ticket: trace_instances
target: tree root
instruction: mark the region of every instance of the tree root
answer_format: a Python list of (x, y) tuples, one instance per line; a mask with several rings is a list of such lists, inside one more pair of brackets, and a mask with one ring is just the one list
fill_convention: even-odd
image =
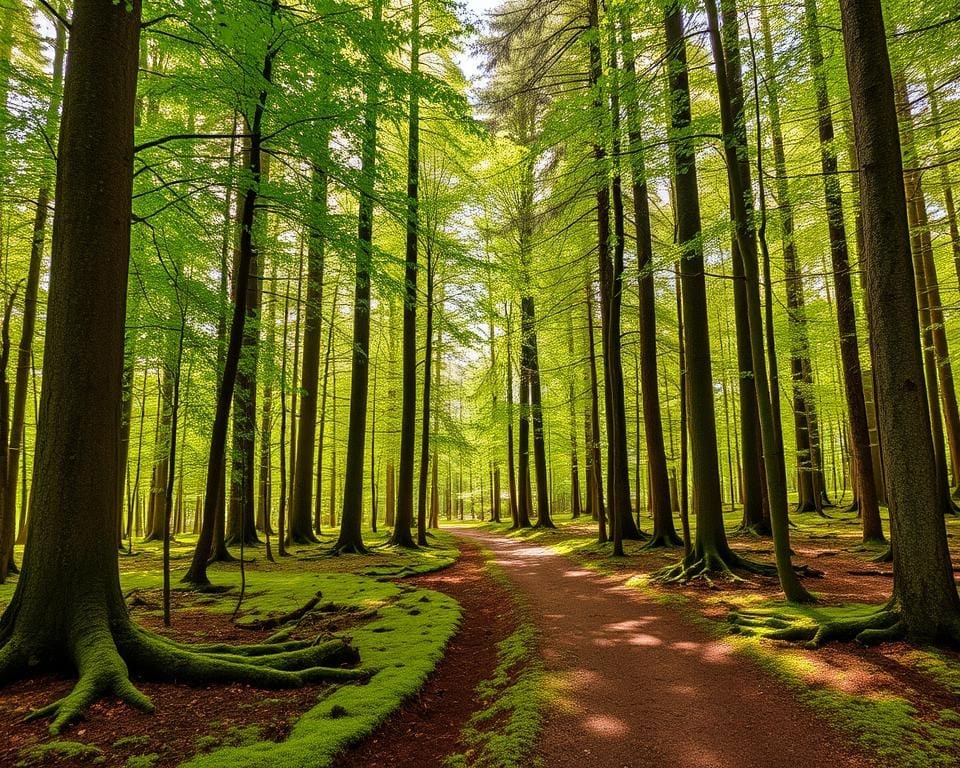
[(336, 556), (347, 554), (354, 555), (365, 555), (370, 553), (370, 550), (363, 544), (354, 542), (341, 544), (339, 542), (331, 548), (330, 553), (331, 555)]
[[(50, 733), (56, 734), (81, 717), (89, 706), (101, 698), (114, 696), (135, 708), (149, 712), (153, 711), (153, 703), (131, 683), (130, 672), (148, 679), (201, 685), (213, 683), (241, 683), (268, 689), (287, 689), (324, 682), (340, 682), (366, 680), (374, 670), (344, 667), (359, 663), (359, 652), (345, 640), (293, 641), (247, 645), (212, 644), (191, 646), (149, 632), (128, 621), (112, 627), (89, 631), (78, 631), (67, 642), (67, 650), (78, 672), (78, 682), (68, 695), (31, 713), (26, 719), (52, 718)], [(28, 671), (27, 654), (14, 637), (0, 648), (0, 683), (8, 682)]]
[(865, 615), (845, 618), (827, 619), (812, 618), (788, 613), (779, 613), (760, 611), (744, 611), (732, 613), (728, 619), (732, 633), (800, 643), (813, 650), (832, 640), (840, 642), (853, 640), (864, 645), (870, 645), (902, 639), (905, 633), (899, 610), (885, 606)]
[(127, 665), (107, 629), (77, 638), (74, 642), (73, 654), (79, 676), (77, 683), (71, 692), (62, 698), (27, 715), (26, 721), (44, 718), (53, 718), (48, 731), (53, 735), (58, 735), (68, 725), (82, 716), (85, 710), (96, 701), (107, 696), (115, 696), (134, 708), (147, 712), (155, 710), (152, 701), (137, 689), (130, 680)]
[[(662, 583), (687, 583), (695, 579), (703, 580), (712, 588), (717, 588), (714, 582), (714, 577), (721, 576), (733, 582), (743, 583), (748, 581), (736, 573), (737, 570), (760, 576), (777, 577), (776, 565), (755, 562), (730, 551), (725, 557), (716, 552), (711, 551), (701, 553), (694, 553), (675, 565), (664, 568), (654, 573), (653, 579)], [(793, 566), (799, 576), (813, 577), (824, 576), (822, 572), (806, 566)]]
[(682, 539), (676, 534), (657, 533), (648, 540), (641, 548), (642, 551), (646, 551), (653, 550), (679, 547), (683, 545)]
[[(664, 583), (687, 583), (695, 579), (703, 580), (712, 588), (716, 588), (712, 577), (720, 575), (725, 577), (734, 582), (743, 582), (747, 580), (734, 573), (732, 565), (716, 553), (708, 552), (698, 558), (694, 554), (673, 566), (669, 566), (655, 573), (653, 578)], [(733, 555), (736, 560), (736, 565), (740, 566), (741, 557)]]
[(318, 604), (322, 595), (318, 591), (315, 596), (304, 605), (299, 608), (280, 616), (270, 617), (260, 620), (235, 625), (240, 628), (254, 630), (270, 630), (275, 629), (285, 624), (297, 621), (314, 609)]

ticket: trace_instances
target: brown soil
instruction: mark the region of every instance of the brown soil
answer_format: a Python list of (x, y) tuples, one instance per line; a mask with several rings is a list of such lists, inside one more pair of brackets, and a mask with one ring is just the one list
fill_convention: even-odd
[(869, 764), (843, 736), (801, 704), (774, 679), (735, 654), (731, 645), (681, 617), (677, 610), (623, 585), (623, 576), (605, 576), (575, 565), (571, 560), (536, 544), (465, 530), (460, 533), (493, 549), (496, 560), (528, 599), (542, 631), (542, 645), (551, 697), (545, 716), (539, 751), (546, 768), (727, 768), (731, 766), (829, 768), (847, 767), (866, 768)]
[(440, 768), (447, 756), (461, 751), (460, 732), (479, 705), (475, 698), (475, 687), (493, 673), (497, 663), (497, 644), (508, 636), (516, 626), (515, 605), (510, 593), (486, 573), (480, 549), (470, 540), (461, 541), (461, 556), (455, 565), (443, 571), (409, 579), (409, 583), (446, 593), (458, 600), (463, 610), (461, 627), (448, 646), (443, 659), (420, 693), (405, 704), (370, 736), (353, 749), (346, 752), (334, 763), (334, 768)]
[[(240, 738), (240, 729), (259, 728), (259, 739), (281, 740), (288, 734), (297, 718), (314, 704), (321, 689), (317, 687), (288, 691), (268, 691), (243, 685), (213, 685), (201, 687), (137, 681), (138, 688), (153, 700), (157, 711), (153, 715), (139, 712), (116, 700), (101, 700), (89, 708), (86, 719), (69, 729), (60, 739), (67, 741), (81, 741), (101, 749), (105, 760), (96, 764), (107, 768), (124, 765), (129, 757), (137, 755), (158, 755), (154, 765), (158, 768), (177, 765), (204, 748), (205, 738), (213, 734), (229, 743), (230, 738)], [(0, 731), (6, 736), (0, 743), (0, 766), (15, 766), (20, 750), (33, 744), (48, 741), (48, 721), (22, 722), (28, 713), (69, 693), (76, 681), (72, 678), (49, 674), (29, 678), (4, 688), (0, 697)], [(178, 611), (173, 628), (165, 631), (159, 617), (136, 608), (132, 612), (139, 624), (183, 642), (258, 642), (271, 633), (239, 629), (231, 624), (228, 615), (185, 609)], [(41, 765), (68, 768), (81, 768), (92, 764), (91, 757), (56, 759), (50, 754)], [(206, 750), (215, 745), (207, 742)]]

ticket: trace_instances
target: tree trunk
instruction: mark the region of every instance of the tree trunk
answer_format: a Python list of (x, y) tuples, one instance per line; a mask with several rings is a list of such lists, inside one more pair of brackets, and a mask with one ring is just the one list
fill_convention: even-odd
[[(246, 170), (248, 181), (241, 206), (241, 224), (234, 309), (221, 380), (218, 392), (208, 460), (203, 521), (191, 565), (182, 581), (200, 586), (208, 585), (209, 581), (206, 571), (207, 561), (214, 539), (218, 495), (223, 493), (226, 442), (229, 417), (245, 334), (248, 290), (252, 268), (255, 263), (253, 235), (254, 216), (261, 173), (261, 147), (263, 114), (266, 108), (267, 94), (265, 90), (260, 93), (247, 127), (250, 137), (249, 151), (246, 155)], [(270, 47), (264, 57), (262, 75), (265, 83), (270, 83), (276, 51)], [(271, 16), (277, 12), (280, 0), (272, 0)]]
[(786, 481), (782, 442), (776, 422), (777, 414), (772, 404), (773, 393), (764, 357), (765, 353), (756, 234), (753, 221), (752, 193), (743, 160), (748, 154), (741, 96), (739, 105), (729, 83), (728, 68), (721, 38), (715, 0), (706, 0), (706, 8), (717, 78), (721, 117), (735, 231), (743, 262), (751, 346), (770, 520), (778, 578), (785, 597), (792, 602), (812, 602), (813, 598), (800, 582), (791, 561)]
[(887, 493), (891, 511), (894, 572), (893, 607), (899, 609), (897, 629), (916, 642), (960, 641), (960, 599), (953, 578), (943, 516), (938, 504), (937, 482), (928, 406), (922, 385), (923, 373), (917, 306), (894, 92), (880, 0), (840, 0), (844, 43), (859, 169), (864, 232), (865, 287), (869, 296), (868, 321), (879, 411), (879, 427), (885, 460)]
[(649, 198), (644, 159), (635, 64), (635, 50), (628, 14), (622, 14), (620, 21), (625, 73), (625, 104), (628, 126), (628, 152), (630, 159), (637, 255), (639, 303), (640, 387), (642, 399), (645, 445), (648, 467), (650, 511), (653, 519), (653, 532), (647, 548), (675, 546), (681, 543), (676, 533), (670, 502), (669, 484), (658, 381), (658, 362), (653, 251)]
[(845, 395), (850, 426), (852, 452), (858, 471), (857, 497), (864, 524), (864, 540), (875, 538), (880, 530), (878, 505), (875, 489), (861, 367), (846, 234), (836, 152), (834, 148), (834, 131), (819, 34), (816, 0), (805, 0), (805, 34), (813, 73), (818, 115), (818, 128), (821, 147), (821, 162), (836, 299)]
[(414, 456), (416, 435), (417, 341), (416, 314), (417, 310), (418, 240), (419, 136), (419, 105), (420, 9), (419, 0), (413, 0), (411, 11), (411, 39), (407, 173), (407, 197), (403, 321), (401, 442), (397, 492), (398, 496), (394, 530), (391, 539), (391, 544), (403, 547), (414, 547), (415, 543), (412, 537)]
[(680, 267), (684, 334), (685, 392), (692, 473), (692, 507), (696, 522), (696, 536), (689, 553), (677, 567), (664, 575), (674, 578), (689, 578), (705, 572), (725, 570), (738, 559), (729, 548), (723, 524), (715, 418), (715, 409), (701, 233), (699, 196), (693, 139), (688, 135), (691, 118), (689, 81), (682, 12), (679, 4), (673, 3), (665, 10), (666, 61), (669, 74), (671, 128), (671, 155), (673, 164), (677, 243), (681, 250)]

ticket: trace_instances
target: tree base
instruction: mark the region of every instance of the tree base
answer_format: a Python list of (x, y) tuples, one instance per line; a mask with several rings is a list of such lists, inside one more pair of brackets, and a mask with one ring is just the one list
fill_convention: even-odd
[(655, 532), (653, 536), (641, 547), (641, 551), (646, 551), (679, 547), (683, 545), (683, 540), (673, 531), (665, 533), (661, 532)]
[(241, 537), (240, 535), (232, 536), (228, 536), (225, 540), (225, 545), (228, 547), (237, 547), (241, 545), (241, 539), (244, 547), (252, 547), (261, 545), (263, 543), (259, 537), (257, 536), (255, 531), (248, 533), (246, 537)]
[[(747, 582), (736, 571), (743, 571), (757, 576), (778, 577), (776, 565), (761, 563), (744, 558), (729, 550), (723, 556), (715, 549), (701, 551), (695, 551), (675, 565), (664, 568), (654, 574), (652, 578), (662, 583), (687, 583), (695, 579), (704, 581), (712, 588), (717, 588), (713, 580), (720, 575), (734, 582)], [(794, 565), (794, 570), (800, 577), (823, 577), (823, 572), (808, 567)], [(812, 602), (814, 598), (810, 597), (801, 602)]]
[(729, 619), (732, 633), (800, 643), (807, 648), (817, 648), (828, 642), (855, 641), (865, 645), (872, 645), (904, 639), (906, 634), (899, 609), (892, 604), (847, 617), (829, 618), (825, 615), (821, 619), (773, 611), (747, 611), (732, 613)]
[(367, 555), (371, 551), (361, 542), (338, 542), (330, 549), (330, 554), (334, 556), (345, 555)]
[(762, 576), (776, 576), (776, 566), (754, 562), (741, 557), (729, 550), (725, 557), (715, 550), (708, 550), (699, 553), (695, 551), (675, 565), (661, 569), (654, 574), (654, 579), (663, 583), (687, 583), (694, 580), (703, 580), (712, 588), (716, 587), (714, 580), (719, 575), (735, 582), (743, 582), (748, 581), (734, 571), (739, 570)]
[[(184, 645), (146, 631), (128, 619), (114, 623), (90, 621), (91, 627), (76, 630), (49, 663), (71, 660), (79, 675), (76, 685), (66, 696), (31, 713), (26, 719), (53, 718), (48, 731), (55, 735), (81, 717), (89, 706), (102, 698), (114, 696), (141, 711), (152, 712), (155, 705), (131, 683), (131, 672), (146, 679), (202, 685), (217, 683), (240, 683), (268, 689), (295, 688), (322, 682), (367, 679), (372, 671), (341, 667), (359, 662), (359, 653), (345, 641), (335, 640), (318, 643), (307, 641), (251, 645)], [(29, 632), (16, 632), (0, 649), (0, 685), (22, 677), (35, 670), (35, 656), (50, 657), (50, 649), (34, 648)]]

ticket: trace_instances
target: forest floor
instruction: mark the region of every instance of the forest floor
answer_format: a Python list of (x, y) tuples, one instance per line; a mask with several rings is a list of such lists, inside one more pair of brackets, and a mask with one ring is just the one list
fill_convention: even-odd
[[(547, 768), (730, 766), (889, 766), (899, 768), (951, 767), (960, 764), (960, 654), (893, 643), (870, 649), (849, 642), (809, 651), (792, 644), (732, 635), (726, 620), (732, 609), (782, 607), (775, 578), (750, 577), (748, 581), (662, 585), (650, 575), (681, 557), (680, 549), (645, 551), (639, 543), (627, 542), (627, 558), (612, 559), (610, 545), (597, 545), (595, 522), (563, 521), (557, 531), (539, 529), (515, 532), (491, 525), (457, 532), (492, 548), (498, 561), (530, 603), (541, 632), (548, 698), (539, 750)], [(879, 550), (860, 546), (856, 516), (833, 510), (829, 519), (802, 514), (792, 535), (796, 561), (825, 572), (823, 577), (807, 581), (822, 606), (880, 604), (888, 597), (892, 583), (891, 565), (870, 562)], [(740, 554), (768, 562), (772, 554), (769, 540), (735, 536), (730, 543)], [(960, 563), (960, 520), (948, 520), (955, 566)], [(811, 608), (800, 615), (815, 616), (819, 608)], [(730, 515), (728, 530), (738, 521)]]
[[(68, 693), (76, 679), (51, 673), (29, 677), (0, 690), (0, 765), (5, 768), (105, 766), (123, 768), (164, 768), (183, 765), (199, 768), (327, 765), (348, 744), (369, 733), (423, 685), (461, 621), (461, 609), (453, 598), (432, 590), (429, 575), (421, 586), (417, 576), (451, 566), (448, 578), (456, 578), (458, 552), (448, 536), (440, 536), (431, 549), (413, 552), (380, 547), (367, 556), (332, 557), (328, 554), (332, 539), (315, 546), (293, 548), (292, 556), (273, 563), (265, 561), (263, 547), (247, 547), (247, 590), (239, 613), (231, 618), (239, 597), (239, 564), (212, 565), (209, 572), (214, 584), (228, 589), (219, 593), (199, 593), (179, 588), (177, 581), (192, 553), (192, 537), (182, 536), (173, 548), (172, 627), (162, 626), (159, 546), (134, 542), (134, 556), (121, 556), (121, 583), (134, 620), (149, 629), (184, 643), (256, 643), (283, 629), (293, 639), (332, 636), (348, 637), (361, 653), (361, 665), (377, 671), (367, 683), (305, 687), (297, 690), (271, 691), (231, 684), (196, 686), (136, 680), (137, 686), (153, 700), (157, 712), (147, 715), (109, 698), (90, 707), (86, 717), (55, 739), (48, 734), (46, 721), (23, 722), (26, 714)], [(296, 622), (271, 629), (254, 629), (251, 624), (298, 609), (320, 593), (317, 606)], [(0, 611), (10, 598), (15, 582), (0, 586)], [(368, 531), (368, 542), (380, 542)]]
[[(275, 564), (263, 560), (263, 547), (248, 549), (248, 589), (237, 619), (231, 621), (240, 583), (237, 564), (213, 566), (210, 577), (230, 590), (215, 596), (175, 590), (173, 627), (165, 630), (159, 617), (159, 559), (157, 545), (135, 545), (136, 556), (121, 558), (121, 581), (135, 619), (146, 627), (182, 641), (257, 642), (271, 632), (249, 628), (252, 622), (298, 608), (320, 591), (321, 603), (291, 629), (293, 636), (348, 635), (361, 652), (362, 664), (380, 670), (368, 683), (277, 692), (231, 685), (197, 687), (137, 681), (158, 706), (155, 715), (140, 714), (115, 701), (102, 701), (61, 738), (50, 738), (43, 723), (22, 723), (23, 715), (69, 691), (72, 679), (51, 674), (30, 678), (0, 690), (0, 767), (105, 765), (120, 768), (282, 768), (567, 768), (773, 768), (952, 768), (960, 763), (960, 654), (893, 643), (874, 648), (838, 643), (812, 652), (790, 644), (730, 634), (726, 618), (732, 610), (782, 607), (775, 578), (662, 586), (650, 575), (680, 558), (680, 549), (647, 551), (628, 541), (626, 558), (611, 558), (610, 545), (597, 545), (595, 523), (585, 518), (561, 521), (558, 530), (508, 531), (505, 526), (458, 523), (451, 537), (440, 533), (432, 547), (413, 553), (378, 547), (370, 556), (329, 557), (329, 544), (294, 548), (293, 556)], [(882, 603), (892, 584), (890, 566), (871, 562), (878, 549), (860, 546), (855, 516), (831, 510), (830, 517), (794, 516), (793, 546), (797, 561), (825, 572), (807, 583), (825, 606)], [(769, 562), (769, 540), (732, 536), (731, 543), (740, 554)], [(172, 550), (175, 573), (187, 562), (193, 540), (183, 536)], [(960, 519), (947, 521), (955, 563), (960, 563)], [(0, 587), (0, 610), (12, 593), (13, 583)], [(728, 531), (739, 521), (730, 513)]]

